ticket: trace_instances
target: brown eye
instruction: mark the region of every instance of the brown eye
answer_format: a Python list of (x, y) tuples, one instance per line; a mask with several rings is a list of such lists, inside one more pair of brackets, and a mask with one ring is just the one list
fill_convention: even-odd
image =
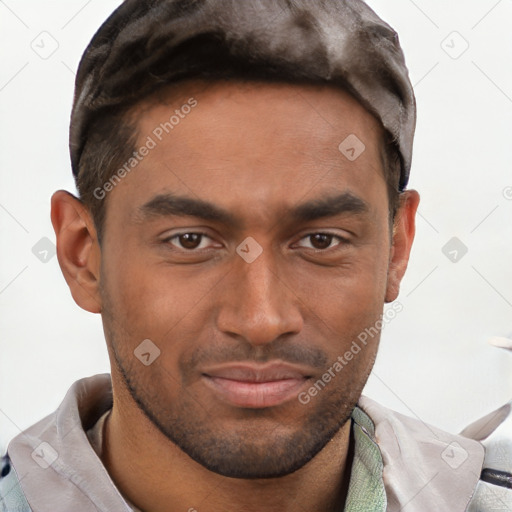
[(300, 241), (298, 245), (301, 247), (318, 250), (321, 251), (329, 249), (334, 248), (339, 245), (343, 245), (347, 240), (340, 236), (328, 233), (318, 232), (320, 233), (313, 233), (303, 237)]
[(331, 244), (333, 240), (334, 236), (329, 234), (317, 233), (309, 236), (311, 244), (315, 249), (327, 249)]
[(203, 249), (208, 246), (208, 243), (211, 243), (210, 237), (202, 233), (189, 232), (185, 233), (178, 234), (168, 238), (163, 242), (169, 243), (178, 249), (191, 251), (195, 249)]
[(200, 245), (203, 235), (196, 233), (185, 233), (187, 234), (179, 235), (178, 239), (182, 247), (188, 249), (195, 249)]

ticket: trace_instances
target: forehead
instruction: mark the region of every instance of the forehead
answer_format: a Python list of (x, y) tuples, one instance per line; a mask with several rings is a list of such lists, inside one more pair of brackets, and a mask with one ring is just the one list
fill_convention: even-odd
[[(303, 141), (304, 136), (314, 144), (316, 140), (327, 139), (330, 135), (335, 141), (351, 130), (370, 144), (377, 141), (379, 146), (384, 133), (381, 123), (369, 112), (347, 91), (329, 84), (295, 84), (279, 82), (247, 81), (228, 80), (207, 82), (199, 80), (193, 80), (176, 83), (161, 90), (132, 109), (131, 117), (142, 135), (149, 133), (155, 128), (155, 121), (167, 122), (174, 113), (179, 114), (189, 99), (194, 98), (200, 108), (195, 109), (193, 119), (194, 128), (199, 128), (199, 122), (204, 126), (203, 137), (207, 135), (206, 131), (215, 136), (221, 129), (233, 126), (265, 130), (268, 134), (280, 128), (288, 128), (285, 135), (289, 141), (298, 140)], [(172, 136), (165, 139), (170, 143), (172, 138), (187, 130), (182, 125), (179, 130), (173, 130)], [(216, 125), (216, 130), (211, 130), (208, 123), (213, 121)]]
[(385, 187), (382, 159), (383, 130), (378, 121), (349, 94), (333, 86), (246, 82), (220, 82), (206, 83), (197, 81), (177, 84), (133, 109), (130, 120), (137, 126), (137, 149), (150, 148), (112, 193), (113, 202), (123, 201), (133, 209), (163, 192), (192, 196), (220, 203), (227, 209), (241, 207), (248, 213), (257, 211), (264, 204), (270, 209), (295, 204), (302, 198), (347, 190), (378, 188), (385, 195)]

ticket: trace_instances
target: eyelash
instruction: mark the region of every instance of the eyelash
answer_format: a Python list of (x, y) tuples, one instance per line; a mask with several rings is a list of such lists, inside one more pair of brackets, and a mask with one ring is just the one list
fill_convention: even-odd
[[(325, 249), (317, 249), (313, 247), (309, 247), (308, 249), (318, 252), (326, 252), (340, 245), (344, 245), (349, 243), (348, 239), (338, 235), (329, 232), (321, 231), (309, 233), (301, 237), (299, 241), (309, 238), (315, 235), (324, 235), (331, 236), (333, 240), (338, 240), (338, 244), (332, 247), (329, 247)], [(185, 232), (177, 233), (163, 240), (164, 243), (168, 244), (173, 245), (171, 241), (185, 235), (198, 235), (202, 237), (200, 245), (205, 237), (211, 239), (208, 234), (201, 232), (187, 231)], [(200, 250), (204, 250), (207, 248), (199, 249), (198, 248), (190, 249), (182, 248), (174, 246), (177, 250), (181, 250), (188, 253), (192, 253), (199, 252)]]

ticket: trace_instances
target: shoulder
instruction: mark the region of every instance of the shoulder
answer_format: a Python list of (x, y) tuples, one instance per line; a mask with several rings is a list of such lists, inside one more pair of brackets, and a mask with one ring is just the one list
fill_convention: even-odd
[[(416, 418), (407, 416), (391, 410), (366, 397), (362, 397), (357, 405), (368, 414), (375, 426), (375, 440), (381, 451), (384, 463), (384, 474), (389, 510), (399, 510), (403, 503), (407, 503), (407, 510), (416, 510), (415, 501), (419, 510), (465, 510), (469, 512), (492, 512), (512, 510), (512, 401), (469, 425), (458, 435), (445, 432)], [(406, 500), (418, 490), (418, 494), (410, 503)]]
[(374, 438), (380, 450), (384, 464), (383, 477), (388, 503), (388, 511), (406, 510), (412, 512), (429, 510), (466, 510), (478, 484), (484, 458), (484, 446), (478, 441), (467, 437), (446, 432), (415, 417), (410, 417), (387, 408), (366, 397), (361, 397), (357, 405), (367, 414), (374, 424)]
[(486, 450), (481, 475), (472, 500), (467, 512), (480, 512), (504, 510), (512, 510), (512, 400), (503, 406), (471, 424), (462, 431), (461, 435), (480, 441)]

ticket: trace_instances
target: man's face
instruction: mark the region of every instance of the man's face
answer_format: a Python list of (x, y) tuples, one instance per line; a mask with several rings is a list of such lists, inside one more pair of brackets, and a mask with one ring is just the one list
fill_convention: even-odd
[[(376, 335), (338, 372), (332, 366), (349, 350), (360, 333), (378, 322), (386, 298), (391, 247), (387, 195), (380, 148), (382, 132), (377, 121), (347, 94), (329, 87), (220, 83), (204, 88), (183, 85), (165, 104), (150, 104), (135, 111), (138, 129), (138, 147), (156, 144), (109, 194), (101, 255), (101, 310), (111, 358), (114, 386), (127, 388), (134, 401), (161, 432), (202, 465), (221, 474), (247, 478), (280, 476), (298, 469), (319, 452), (348, 419), (371, 370), (379, 341)], [(362, 146), (343, 152), (337, 147), (350, 135), (356, 135), (366, 148), (354, 161)], [(144, 362), (156, 356), (152, 343), (160, 350), (160, 356), (147, 366), (133, 353), (145, 339)], [(178, 108), (180, 119), (167, 134), (161, 127)], [(331, 379), (315, 393), (307, 391), (330, 370)], [(180, 109), (192, 96), (197, 103), (191, 108)]]

